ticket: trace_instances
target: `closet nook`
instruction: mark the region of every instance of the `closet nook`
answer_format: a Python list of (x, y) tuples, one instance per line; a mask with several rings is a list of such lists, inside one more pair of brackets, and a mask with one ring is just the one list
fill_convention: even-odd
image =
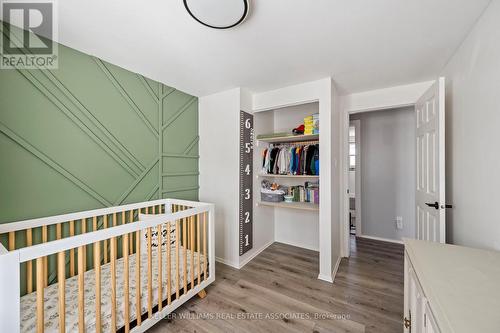
[[(255, 126), (256, 142), (254, 154), (254, 172), (255, 176), (254, 189), (257, 207), (265, 209), (264, 213), (272, 215), (274, 220), (276, 240), (285, 243), (318, 251), (319, 243), (319, 224), (320, 154), (319, 127), (312, 133), (312, 127), (306, 128), (308, 119), (319, 112), (319, 103), (308, 103), (294, 106), (281, 108), (255, 113)], [(296, 127), (307, 134), (292, 132)]]

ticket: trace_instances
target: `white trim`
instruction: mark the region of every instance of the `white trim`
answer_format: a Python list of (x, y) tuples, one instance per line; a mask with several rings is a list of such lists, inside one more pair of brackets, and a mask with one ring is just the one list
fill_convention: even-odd
[(240, 269), (239, 268), (238, 264), (235, 263), (231, 261), (229, 261), (225, 259), (220, 257), (216, 257), (215, 260), (215, 261), (231, 267), (236, 269)]
[(380, 237), (363, 235), (360, 235), (355, 237), (361, 238), (373, 240), (385, 242), (400, 244), (404, 244), (404, 242), (400, 240), (397, 240), (385, 238)]
[(274, 241), (271, 241), (263, 246), (252, 254), (252, 255), (247, 258), (239, 263), (239, 269), (243, 268), (243, 267), (258, 255), (274, 243)]
[(275, 240), (275, 242), (279, 243), (296, 247), (313, 251), (318, 252), (319, 252), (319, 249), (317, 248), (309, 247), (311, 246), (300, 245), (288, 242), (279, 240)]
[(336, 275), (338, 271), (342, 258), (342, 257), (338, 256), (340, 257), (338, 258), (336, 263), (334, 267), (334, 269), (332, 273), (333, 280), (332, 283), (333, 283), (336, 277)]
[[(346, 150), (348, 146), (349, 115), (352, 114), (371, 111), (380, 111), (390, 109), (413, 106), (432, 85), (435, 81), (423, 82), (375, 90), (348, 95), (343, 97), (343, 108), (341, 117), (343, 124), (341, 124), (341, 148), (342, 160), (346, 162), (347, 158)], [(349, 257), (350, 253), (350, 236), (348, 212), (344, 209), (342, 221), (340, 221), (341, 227), (341, 233), (340, 237), (341, 241), (341, 256)], [(344, 163), (343, 167), (341, 180), (342, 182), (341, 186), (340, 207), (348, 207), (349, 196), (347, 192), (348, 186), (348, 174), (349, 170), (348, 163)]]
[(318, 279), (326, 282), (333, 283), (334, 279), (333, 280), (332, 275), (327, 275), (319, 274), (318, 277)]

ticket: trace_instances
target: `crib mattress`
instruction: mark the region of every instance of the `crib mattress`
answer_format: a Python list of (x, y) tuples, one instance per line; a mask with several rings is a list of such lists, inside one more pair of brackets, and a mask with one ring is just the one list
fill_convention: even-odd
[[(66, 332), (78, 332), (78, 276), (66, 279), (65, 292), (66, 309), (65, 314)], [(103, 332), (111, 332), (111, 274), (110, 263), (101, 266), (101, 320)], [(45, 332), (59, 332), (58, 317), (58, 284), (55, 283), (44, 289), (44, 320)], [(95, 332), (95, 270), (89, 270), (84, 275), (85, 281), (84, 285), (85, 305), (85, 324), (87, 332)], [(21, 332), (36, 332), (36, 292), (21, 297)], [(123, 258), (116, 260), (116, 313), (117, 329), (123, 327), (125, 323), (124, 312), (124, 269)], [(135, 275), (135, 267), (136, 255), (129, 255), (129, 292), (130, 322), (136, 319), (136, 304), (135, 300), (137, 287)], [(147, 253), (141, 253), (141, 270), (140, 277), (142, 314), (147, 313), (148, 297), (147, 289), (148, 275)], [(153, 306), (158, 305), (158, 276), (157, 249), (153, 249), (152, 254), (153, 264), (152, 273)], [(170, 294), (174, 295), (176, 291), (176, 255), (175, 248), (171, 247), (171, 287)], [(162, 255), (163, 301), (167, 298), (168, 291), (167, 287), (166, 246)], [(179, 273), (180, 277), (179, 288), (183, 289), (184, 273), (184, 247), (180, 247), (179, 254)], [(200, 259), (200, 269), (202, 275), (205, 256), (194, 251), (194, 276), (197, 280), (198, 270), (198, 254)], [(190, 288), (191, 276), (191, 251), (186, 248), (188, 289)]]

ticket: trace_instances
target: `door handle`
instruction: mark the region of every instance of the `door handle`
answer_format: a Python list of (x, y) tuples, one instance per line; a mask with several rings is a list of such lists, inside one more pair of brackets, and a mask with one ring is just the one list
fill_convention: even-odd
[(439, 210), (439, 203), (437, 202), (433, 203), (427, 203), (425, 204), (429, 207), (433, 207), (437, 210)]
[(453, 205), (449, 204), (445, 204), (440, 206), (438, 202), (433, 202), (435, 203), (426, 203), (426, 205), (430, 207), (434, 207), (436, 210), (443, 209), (449, 209), (453, 208)]

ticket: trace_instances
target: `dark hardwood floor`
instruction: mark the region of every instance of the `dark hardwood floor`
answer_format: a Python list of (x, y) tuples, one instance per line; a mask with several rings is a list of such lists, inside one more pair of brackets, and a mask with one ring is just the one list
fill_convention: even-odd
[(218, 263), (216, 267), (216, 281), (206, 290), (208, 295), (205, 299), (194, 298), (182, 306), (169, 318), (163, 320), (152, 328), (151, 332), (318, 332), (376, 332), (389, 333), (402, 331), (403, 299), (403, 245), (352, 238), (352, 250), (350, 259), (342, 259), (334, 284), (317, 280), (319, 253), (278, 243), (273, 244), (240, 270), (234, 269)]

